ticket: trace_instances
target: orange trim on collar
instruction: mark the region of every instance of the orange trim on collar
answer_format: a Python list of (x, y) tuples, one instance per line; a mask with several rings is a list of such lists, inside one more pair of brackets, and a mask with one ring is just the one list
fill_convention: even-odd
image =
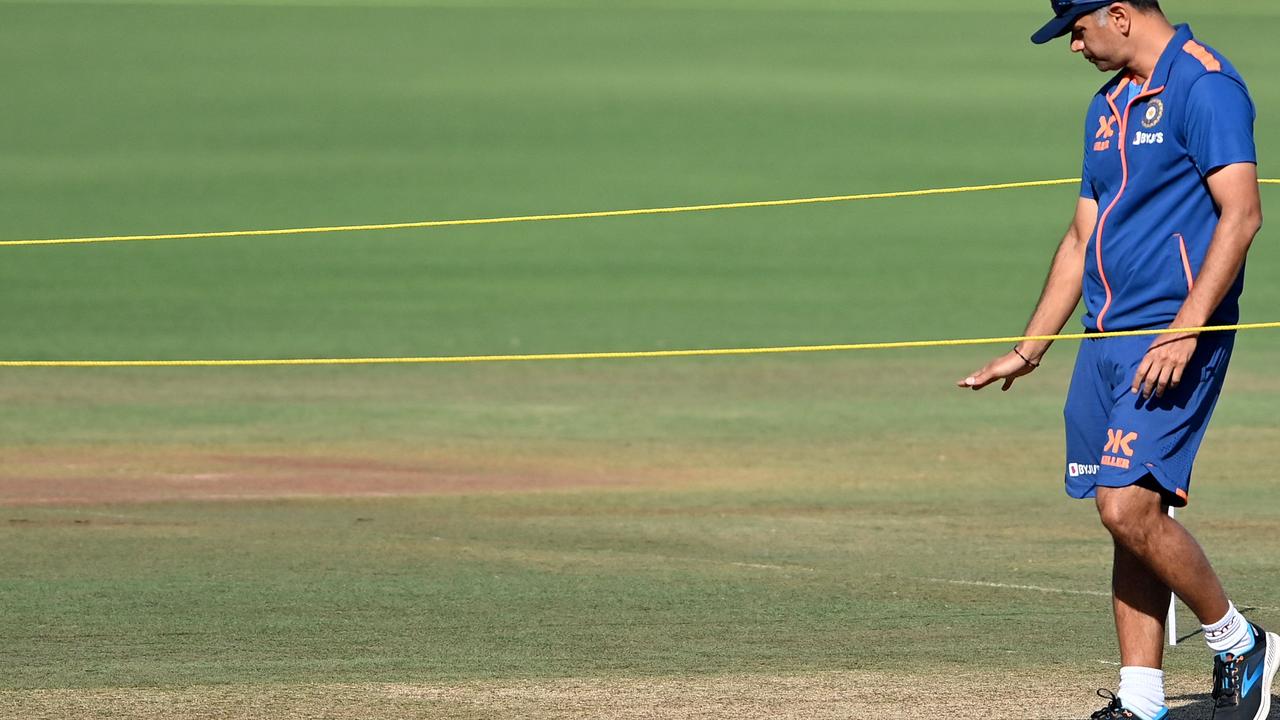
[(1114, 103), (1114, 101), (1120, 94), (1130, 83), (1130, 79), (1126, 75), (1116, 87), (1112, 93), (1106, 96), (1109, 103)]

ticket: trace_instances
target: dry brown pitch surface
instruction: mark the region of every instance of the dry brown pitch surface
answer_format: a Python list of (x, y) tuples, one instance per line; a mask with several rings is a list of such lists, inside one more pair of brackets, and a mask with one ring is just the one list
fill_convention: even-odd
[[(1052, 719), (1083, 718), (1098, 706), (1085, 687), (1066, 696), (1055, 679), (1041, 676), (993, 676), (980, 674), (914, 677), (893, 674), (841, 672), (802, 676), (746, 676), (691, 678), (531, 681), (454, 684), (391, 684), (292, 686), (235, 685), (167, 690), (144, 689), (25, 691), (0, 693), (0, 714), (37, 720), (57, 718), (111, 718), (217, 720), (347, 720), (351, 718), (428, 718), (444, 720), (512, 719), (547, 720), (610, 718), (621, 720), (837, 720), (875, 718), (978, 720), (992, 718)], [(1176, 720), (1199, 720), (1211, 717), (1201, 688), (1173, 682), (1169, 689)], [(1038, 698), (1036, 707), (1027, 707), (1025, 698)]]

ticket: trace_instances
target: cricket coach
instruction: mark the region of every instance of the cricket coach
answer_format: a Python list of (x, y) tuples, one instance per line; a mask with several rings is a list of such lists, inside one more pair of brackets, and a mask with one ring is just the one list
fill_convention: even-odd
[[(1223, 55), (1196, 39), (1187, 25), (1171, 26), (1156, 0), (1113, 2), (1051, 0), (1055, 17), (1031, 38), (1039, 44), (1070, 33), (1070, 47), (1102, 71), (1117, 73), (1093, 98), (1085, 119), (1083, 181), (1073, 220), (1056, 253), (1040, 299), (1024, 334), (1035, 337), (1059, 333), (1084, 294), (1086, 332), (1195, 327), (1237, 323), (1246, 253), (1262, 222), (1253, 137), (1254, 107), (1243, 78)], [(1270, 709), (1272, 680), (1280, 663), (1280, 638), (1245, 620), (1230, 601), (1199, 544), (1165, 509), (1186, 504), (1193, 461), (1223, 384), (1235, 334), (1215, 332), (1084, 340), (1079, 351), (1066, 403), (1066, 491), (1072, 498), (1095, 498), (1101, 520), (1114, 539), (1113, 604), (1121, 658), (1119, 692), (1092, 720), (1159, 720), (1166, 717), (1162, 664), (1164, 623), (1172, 591), (1197, 615), (1214, 658), (1213, 693), (1216, 720), (1264, 720)], [(1005, 389), (1037, 367), (1051, 343), (1025, 341), (957, 384), (975, 391), (1001, 380)]]

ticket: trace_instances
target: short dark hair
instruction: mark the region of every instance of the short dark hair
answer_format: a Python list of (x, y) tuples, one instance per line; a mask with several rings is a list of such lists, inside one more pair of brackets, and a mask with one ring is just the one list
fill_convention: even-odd
[(1151, 11), (1162, 12), (1160, 5), (1159, 0), (1122, 0), (1127, 4), (1141, 11)]

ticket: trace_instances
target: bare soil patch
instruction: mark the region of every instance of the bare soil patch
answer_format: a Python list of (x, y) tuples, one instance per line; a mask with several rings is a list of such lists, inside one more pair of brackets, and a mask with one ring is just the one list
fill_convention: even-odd
[(0, 470), (0, 506), (56, 505), (323, 497), (370, 497), (552, 490), (585, 487), (615, 487), (654, 483), (635, 472), (620, 473), (616, 469), (567, 464), (564, 458), (487, 458), (462, 454), (385, 459), (363, 454), (319, 453), (302, 449), (295, 454), (144, 448), (133, 450), (114, 447), (101, 449), (7, 449)]

